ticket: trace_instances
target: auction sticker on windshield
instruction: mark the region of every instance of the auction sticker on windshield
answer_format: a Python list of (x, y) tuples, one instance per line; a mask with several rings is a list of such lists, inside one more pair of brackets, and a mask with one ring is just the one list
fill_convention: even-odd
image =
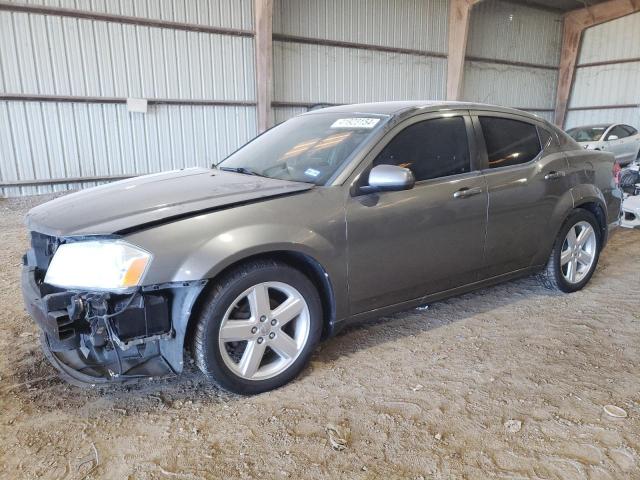
[(358, 117), (360, 118), (344, 118), (336, 120), (331, 126), (331, 128), (346, 128), (355, 129), (353, 128), (372, 129), (378, 123), (380, 119), (374, 118)]

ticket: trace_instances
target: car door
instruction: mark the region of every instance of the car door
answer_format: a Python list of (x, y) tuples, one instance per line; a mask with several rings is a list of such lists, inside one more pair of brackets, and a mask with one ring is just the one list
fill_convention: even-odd
[[(346, 203), (346, 214), (351, 312), (355, 314), (399, 303), (475, 281), (481, 266), (486, 223), (487, 197), (485, 183), (477, 168), (475, 144), (470, 118), (462, 112), (444, 114), (430, 114), (414, 117), (393, 128), (372, 151), (355, 172), (349, 197)], [(360, 188), (368, 183), (369, 169), (381, 164), (392, 164), (410, 168), (417, 179), (414, 188), (405, 191), (366, 193)]]
[(629, 131), (621, 125), (614, 125), (606, 134), (604, 140), (604, 150), (613, 153), (618, 163), (625, 165), (634, 160), (634, 154), (636, 151), (636, 145), (634, 144), (634, 140), (631, 136)]
[(530, 266), (541, 245), (545, 244), (548, 237), (557, 233), (549, 225), (555, 209), (561, 197), (569, 188), (567, 172), (568, 164), (565, 156), (561, 151), (553, 134), (528, 117), (491, 112), (473, 111), (472, 118), (478, 133), (478, 141), (483, 162), (483, 173), (487, 183), (489, 201), (485, 261), (482, 278), (488, 278), (520, 270)]

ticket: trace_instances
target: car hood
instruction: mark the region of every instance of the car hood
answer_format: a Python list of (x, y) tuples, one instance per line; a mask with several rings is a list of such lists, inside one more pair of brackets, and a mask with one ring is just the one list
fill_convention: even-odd
[(54, 236), (108, 235), (172, 219), (276, 196), (286, 195), (311, 189), (314, 185), (298, 182), (293, 182), (203, 168), (192, 168), (137, 177), (100, 186), (61, 197), (33, 208), (27, 215), (25, 222), (30, 230)]

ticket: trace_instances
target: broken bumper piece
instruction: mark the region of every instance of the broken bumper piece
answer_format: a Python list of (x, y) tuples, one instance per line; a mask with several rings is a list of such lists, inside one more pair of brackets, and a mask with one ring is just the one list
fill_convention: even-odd
[(621, 208), (621, 217), (620, 226), (627, 228), (640, 228), (640, 194), (635, 196), (628, 196), (623, 200)]
[(41, 282), (36, 267), (24, 266), (22, 276), (22, 287), (25, 306), (42, 331), (41, 339), (45, 357), (58, 369), (65, 380), (76, 385), (91, 385), (119, 382), (180, 372), (183, 366), (183, 347), (187, 322), (195, 299), (204, 286), (204, 282), (169, 284), (138, 289), (127, 294), (116, 294), (105, 292), (89, 292), (54, 289)]

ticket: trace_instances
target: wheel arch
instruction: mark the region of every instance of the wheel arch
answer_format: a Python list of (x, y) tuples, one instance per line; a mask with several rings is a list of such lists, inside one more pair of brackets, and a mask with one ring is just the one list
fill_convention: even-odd
[(601, 244), (601, 248), (604, 248), (608, 239), (608, 225), (605, 205), (603, 200), (597, 197), (585, 197), (575, 204), (574, 209), (580, 208), (588, 211), (594, 215), (599, 225), (599, 232)]
[(567, 219), (575, 209), (581, 208), (591, 212), (595, 216), (599, 223), (602, 248), (606, 244), (608, 233), (608, 227), (604, 199), (600, 193), (600, 197), (592, 191), (596, 188), (590, 185), (587, 191), (580, 189), (567, 191), (565, 195), (558, 201), (555, 209), (551, 217), (552, 224), (550, 225), (553, 235), (540, 250), (532, 265), (541, 265), (546, 262), (552, 250), (556, 240)]
[(236, 259), (220, 268), (208, 279), (208, 284), (199, 294), (189, 315), (184, 342), (186, 346), (190, 344), (198, 317), (210, 290), (222, 276), (244, 264), (260, 260), (275, 260), (296, 269), (305, 275), (315, 286), (320, 297), (323, 314), (323, 320), (322, 339), (332, 335), (336, 316), (336, 303), (333, 284), (327, 271), (320, 262), (307, 253), (294, 250), (277, 249), (247, 255)]

